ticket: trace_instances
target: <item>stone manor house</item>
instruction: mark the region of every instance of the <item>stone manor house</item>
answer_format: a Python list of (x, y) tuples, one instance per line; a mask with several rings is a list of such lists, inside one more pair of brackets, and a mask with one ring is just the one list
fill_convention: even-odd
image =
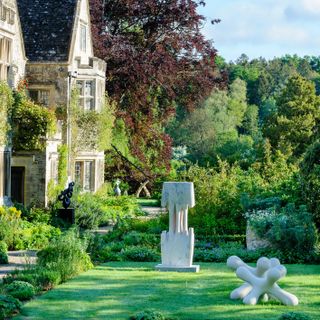
[[(85, 110), (101, 110), (105, 91), (105, 77), (106, 65), (104, 61), (94, 57), (91, 34), (89, 5), (87, 0), (0, 0), (0, 81), (7, 81), (12, 88), (16, 87), (20, 79), (28, 79), (28, 93), (31, 99), (45, 108), (53, 106), (59, 106), (66, 107), (70, 106), (71, 89), (77, 87), (79, 91), (79, 104)], [(22, 151), (12, 150), (10, 145), (0, 146), (0, 204), (7, 203), (12, 199), (25, 204), (35, 203), (43, 205), (47, 204), (47, 191), (49, 181), (57, 181), (58, 151), (58, 146), (62, 144), (70, 144), (70, 130), (62, 130), (61, 121), (57, 122), (58, 129), (54, 137), (48, 138), (45, 151)], [(102, 185), (104, 178), (104, 153), (88, 149), (77, 153), (73, 162), (69, 164), (69, 175), (71, 180), (77, 181), (84, 190), (95, 192)]]

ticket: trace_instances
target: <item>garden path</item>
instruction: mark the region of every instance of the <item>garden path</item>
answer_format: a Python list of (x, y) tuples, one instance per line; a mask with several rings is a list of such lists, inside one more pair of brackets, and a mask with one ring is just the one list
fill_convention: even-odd
[(167, 210), (166, 208), (150, 206), (141, 206), (141, 210), (146, 213), (148, 218), (154, 218), (158, 216), (167, 212)]
[(25, 266), (29, 264), (34, 264), (36, 261), (36, 251), (34, 250), (23, 250), (19, 251), (8, 251), (8, 256), (9, 264), (1, 265), (0, 268), (0, 279), (1, 279), (7, 274), (15, 270), (16, 269), (21, 269)]
[[(25, 266), (29, 264), (35, 264), (36, 260), (36, 250), (23, 250), (19, 251), (8, 251), (8, 255), (9, 263), (4, 265), (0, 265), (0, 280), (7, 274), (17, 269), (21, 269)], [(141, 206), (142, 211), (146, 213), (145, 219), (151, 219), (156, 217), (167, 212), (165, 208), (150, 206)], [(95, 231), (100, 234), (105, 234), (112, 230), (113, 226), (111, 224), (110, 226), (102, 227)]]

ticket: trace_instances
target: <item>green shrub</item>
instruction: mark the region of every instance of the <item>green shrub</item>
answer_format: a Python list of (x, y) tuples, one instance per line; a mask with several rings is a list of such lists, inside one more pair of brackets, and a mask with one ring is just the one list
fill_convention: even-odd
[(124, 244), (128, 246), (140, 245), (147, 246), (153, 246), (159, 244), (160, 240), (160, 238), (152, 234), (140, 233), (136, 231), (132, 231), (123, 236), (123, 238)]
[(27, 220), (27, 221), (35, 223), (39, 223), (48, 224), (51, 219), (51, 215), (50, 210), (43, 208), (32, 207), (26, 211), (22, 211), (22, 218)]
[(13, 297), (22, 301), (31, 299), (35, 294), (35, 289), (33, 285), (27, 282), (23, 281), (13, 281), (13, 282), (5, 286), (4, 291), (5, 289), (6, 294), (13, 296)]
[(108, 225), (110, 222), (113, 223), (120, 219), (133, 217), (142, 213), (135, 198), (126, 196), (114, 197), (101, 193), (94, 194), (88, 193), (77, 195), (73, 201), (76, 211), (76, 224), (80, 227), (86, 229), (96, 229), (100, 225)]
[(278, 319), (279, 320), (311, 320), (311, 317), (304, 313), (289, 312), (281, 315)]
[(21, 308), (21, 302), (17, 299), (11, 296), (5, 295), (0, 295), (0, 319), (6, 319), (6, 318), (11, 316), (14, 314), (19, 312)]
[(134, 246), (132, 247), (126, 247), (121, 253), (123, 260), (128, 261), (146, 262), (149, 261), (159, 261), (160, 257), (160, 255), (154, 250), (147, 247), (139, 246)]
[(250, 224), (260, 237), (264, 237), (269, 240), (273, 248), (278, 251), (280, 259), (289, 263), (310, 262), (313, 258), (317, 241), (317, 231), (312, 219), (312, 215), (308, 213), (305, 206), (301, 206), (297, 208), (292, 204), (289, 204), (278, 212), (273, 208), (254, 211), (248, 214), (248, 220)]
[(76, 275), (93, 267), (90, 257), (86, 252), (88, 245), (88, 240), (80, 238), (78, 231), (74, 229), (70, 229), (59, 237), (60, 238), (53, 239), (47, 247), (38, 252), (38, 266), (54, 271), (59, 272), (62, 282)]
[(45, 269), (46, 268), (36, 267), (20, 270), (15, 270), (3, 278), (3, 284), (9, 284), (15, 281), (24, 281), (29, 283), (33, 285), (37, 291), (46, 291), (51, 289), (57, 285), (61, 282), (61, 277), (59, 273), (60, 272)]
[(17, 232), (19, 231), (21, 224), (21, 211), (18, 210), (14, 207), (0, 207), (0, 240), (3, 240), (7, 245), (9, 249), (14, 248), (14, 242), (17, 237)]
[(20, 226), (20, 229), (18, 230), (14, 240), (13, 246), (15, 250), (36, 249), (41, 249), (47, 246), (51, 240), (61, 235), (61, 231), (60, 229), (44, 223), (39, 222), (35, 223), (31, 223), (27, 221), (23, 221)]
[(75, 213), (76, 223), (80, 228), (89, 229), (97, 229), (101, 222), (104, 215), (104, 211), (103, 211), (100, 203), (96, 199), (95, 195), (89, 193), (85, 193), (78, 196), (75, 202)]
[(8, 262), (7, 248), (7, 244), (3, 241), (0, 241), (0, 264), (7, 264)]
[(120, 252), (116, 251), (113, 250), (112, 246), (108, 246), (108, 245), (104, 247), (99, 251), (99, 259), (101, 262), (116, 261), (121, 261), (122, 259)]
[(194, 257), (194, 261), (203, 262), (226, 262), (229, 256), (235, 255), (239, 257), (243, 260), (247, 262), (256, 262), (259, 258), (259, 257), (272, 254), (266, 250), (260, 250), (250, 251), (246, 249), (240, 244), (231, 243), (227, 243), (223, 246), (211, 249), (201, 248), (195, 248)]
[(129, 319), (132, 320), (163, 320), (167, 319), (165, 317), (162, 313), (155, 311), (150, 310), (147, 310), (140, 312), (135, 315), (130, 317)]

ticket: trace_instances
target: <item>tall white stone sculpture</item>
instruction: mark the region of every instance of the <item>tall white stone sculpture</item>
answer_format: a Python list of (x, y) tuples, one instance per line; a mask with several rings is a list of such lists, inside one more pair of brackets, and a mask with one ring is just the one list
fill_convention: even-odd
[(286, 305), (294, 306), (298, 304), (298, 298), (294, 295), (280, 288), (276, 282), (285, 276), (287, 271), (285, 267), (281, 265), (279, 260), (275, 258), (270, 259), (263, 257), (258, 259), (256, 268), (249, 266), (236, 256), (230, 256), (227, 261), (227, 266), (236, 271), (237, 278), (238, 277), (246, 282), (238, 288), (232, 291), (230, 295), (230, 299), (243, 299), (243, 303), (247, 304), (254, 305), (258, 302), (259, 298), (264, 301), (268, 301), (270, 295), (276, 298)]
[(162, 263), (156, 266), (156, 270), (165, 271), (194, 272), (198, 272), (200, 268), (199, 265), (193, 265), (194, 241), (194, 232), (193, 228), (188, 228), (188, 208), (192, 208), (195, 204), (194, 189), (193, 183), (187, 182), (166, 182), (163, 184), (162, 195), (162, 199), (161, 203), (162, 207), (167, 207), (169, 211), (169, 231), (163, 231), (161, 235), (161, 255)]

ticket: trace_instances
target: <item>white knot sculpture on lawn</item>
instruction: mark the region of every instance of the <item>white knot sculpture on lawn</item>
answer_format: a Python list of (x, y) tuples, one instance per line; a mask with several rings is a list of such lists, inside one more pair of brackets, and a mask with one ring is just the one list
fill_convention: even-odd
[(260, 298), (264, 301), (268, 301), (269, 296), (276, 298), (282, 302), (283, 304), (293, 306), (298, 305), (298, 298), (294, 295), (280, 288), (276, 282), (285, 276), (287, 272), (286, 268), (283, 266), (277, 258), (273, 258), (269, 259), (264, 257), (258, 259), (256, 268), (249, 266), (236, 256), (230, 256), (227, 261), (227, 266), (236, 271), (236, 276), (246, 282), (238, 288), (232, 291), (230, 295), (230, 299), (243, 299), (243, 304), (255, 305)]

